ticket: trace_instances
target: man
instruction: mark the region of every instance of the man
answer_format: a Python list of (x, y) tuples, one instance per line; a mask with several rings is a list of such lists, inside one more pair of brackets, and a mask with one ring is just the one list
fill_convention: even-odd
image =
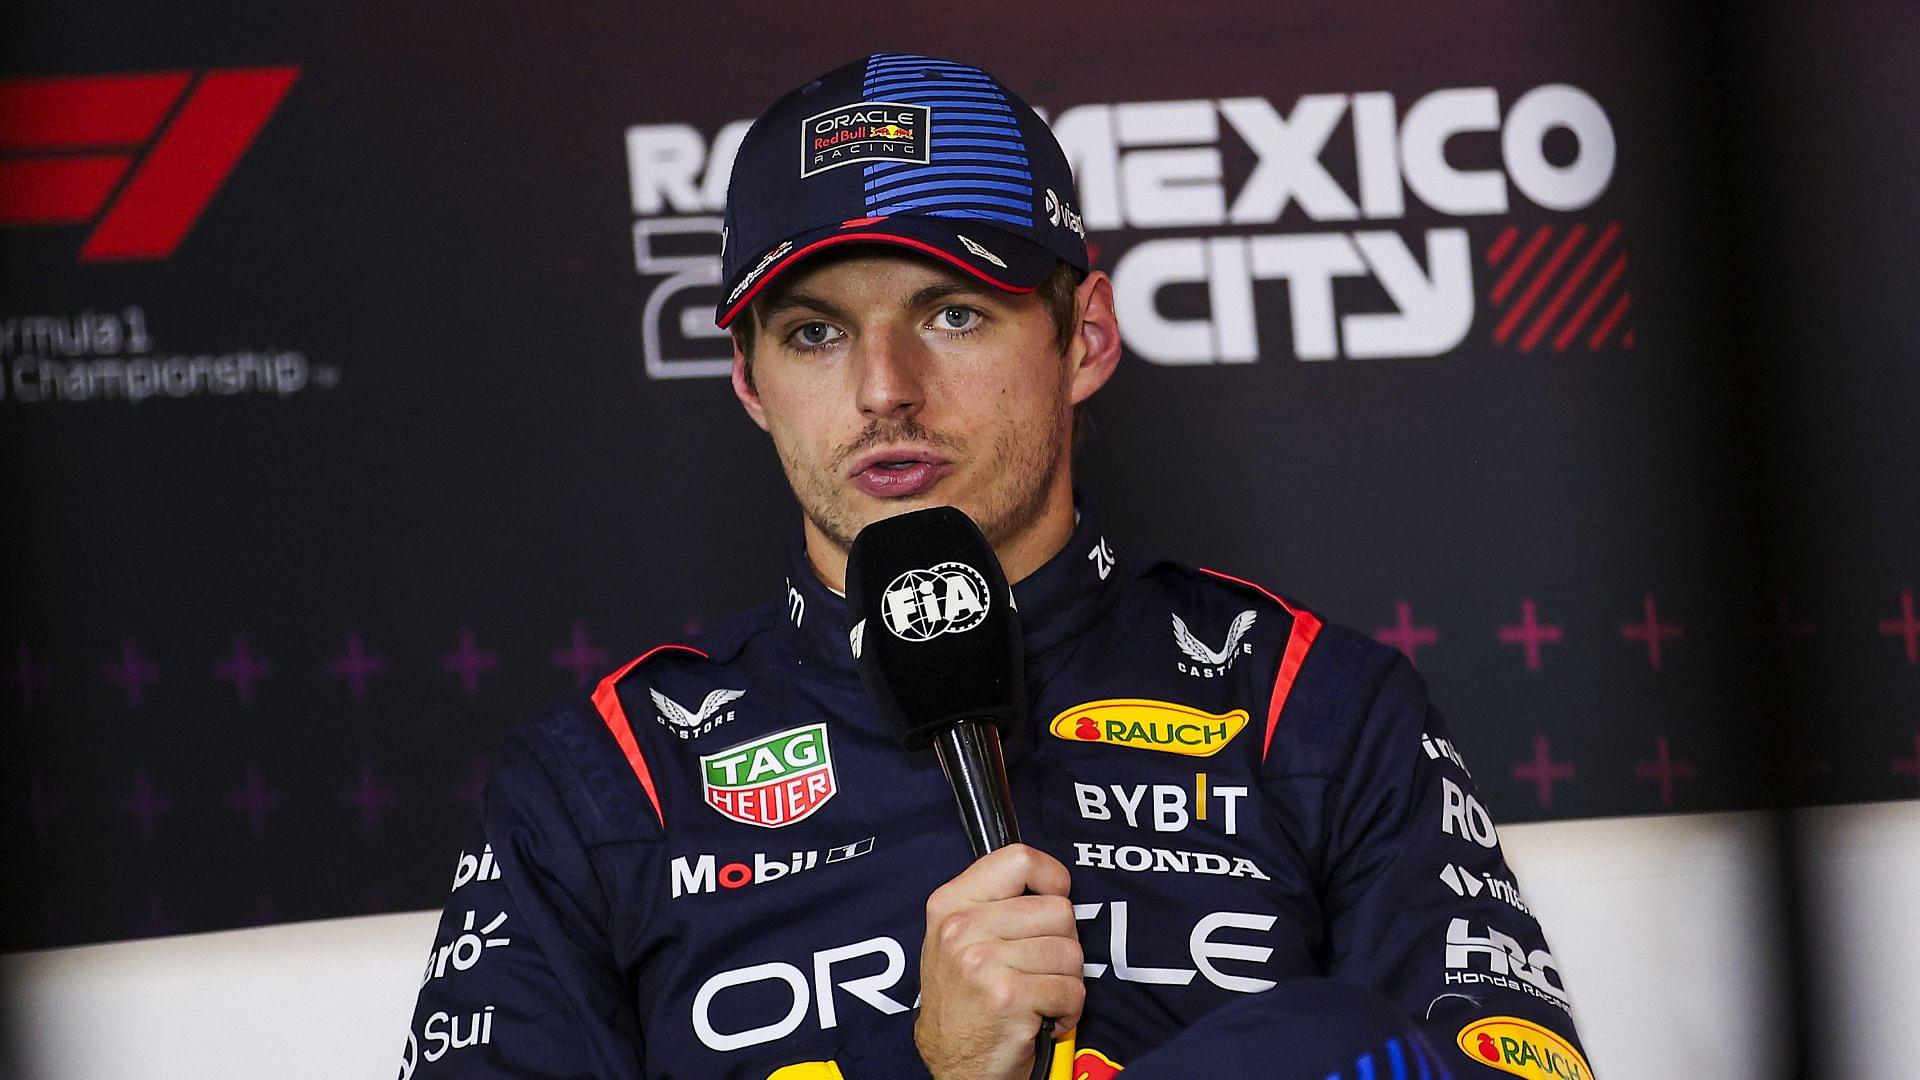
[[(1436, 1077), (1486, 1069), (1522, 1076), (1585, 1078), (1564, 984), (1501, 859), (1492, 825), (1417, 676), (1397, 653), (1228, 574), (1119, 560), (1070, 481), (1076, 409), (1113, 373), (1121, 345), (1108, 277), (1090, 268), (1069, 167), (1042, 121), (984, 71), (922, 56), (876, 55), (826, 74), (770, 106), (740, 146), (727, 209), (719, 324), (734, 333), (733, 392), (771, 440), (804, 515), (783, 598), (685, 644), (660, 645), (510, 738), (457, 873), (409, 1035), (406, 1075), (861, 1077), (1026, 1077), (1043, 1017), (1058, 1020), (1056, 1076)], [(866, 523), (929, 505), (955, 505), (977, 521), (1007, 571), (1023, 626), (1033, 723), (1005, 737), (1023, 843), (972, 862), (933, 753), (900, 750), (861, 691), (842, 591), (849, 546)]]

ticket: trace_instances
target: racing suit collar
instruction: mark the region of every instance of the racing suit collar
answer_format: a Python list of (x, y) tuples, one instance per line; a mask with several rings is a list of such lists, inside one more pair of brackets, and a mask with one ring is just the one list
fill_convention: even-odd
[[(1076, 493), (1076, 527), (1065, 545), (1035, 572), (1013, 586), (1014, 601), (1020, 615), (1026, 655), (1030, 665), (1057, 646), (1076, 637), (1102, 617), (1120, 587), (1120, 569), (1094, 515)], [(787, 583), (788, 629), (800, 638), (802, 650), (827, 667), (852, 672), (857, 670), (850, 648), (851, 622), (845, 597), (824, 585), (813, 569), (802, 538), (797, 536), (790, 550)]]

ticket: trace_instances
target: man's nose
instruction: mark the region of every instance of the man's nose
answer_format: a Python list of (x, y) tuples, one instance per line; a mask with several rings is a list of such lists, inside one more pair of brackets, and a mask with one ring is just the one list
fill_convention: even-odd
[(905, 419), (916, 415), (925, 404), (924, 364), (926, 359), (924, 346), (915, 335), (906, 330), (864, 335), (859, 346), (860, 368), (857, 403), (862, 414), (870, 418)]

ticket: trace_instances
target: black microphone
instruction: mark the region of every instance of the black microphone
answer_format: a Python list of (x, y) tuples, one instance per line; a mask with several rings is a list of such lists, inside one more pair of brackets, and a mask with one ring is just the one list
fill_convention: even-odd
[[(1021, 627), (1004, 573), (983, 533), (965, 513), (953, 507), (933, 507), (877, 521), (863, 528), (851, 547), (846, 576), (848, 602), (856, 621), (849, 637), (865, 690), (906, 749), (934, 747), (952, 789), (975, 859), (1020, 840), (1001, 748), (1000, 733), (1012, 724), (1024, 727), (1027, 706)], [(1052, 1067), (1054, 1018), (1043, 1018), (1036, 1036), (1033, 1079), (1045, 1077)]]
[(962, 821), (976, 858), (1020, 840), (1000, 744), (1000, 732), (1025, 720), (1026, 697), (1021, 629), (1004, 574), (985, 536), (965, 513), (952, 507), (934, 507), (874, 522), (862, 530), (852, 545), (847, 570), (847, 597), (856, 621), (851, 640), (864, 688), (901, 743), (910, 750), (934, 746), (954, 793)]

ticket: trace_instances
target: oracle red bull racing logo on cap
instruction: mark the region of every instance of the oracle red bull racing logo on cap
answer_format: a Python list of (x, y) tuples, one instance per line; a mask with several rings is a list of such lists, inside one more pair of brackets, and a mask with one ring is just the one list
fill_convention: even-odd
[(1508, 1016), (1495, 1016), (1476, 1021), (1460, 1031), (1457, 1040), (1460, 1049), (1474, 1060), (1499, 1071), (1536, 1080), (1592, 1080), (1592, 1072), (1581, 1054), (1557, 1033), (1524, 1019)]
[(805, 178), (843, 165), (881, 161), (929, 163), (930, 110), (929, 106), (886, 102), (860, 102), (810, 116), (802, 124), (801, 178)]
[(778, 828), (803, 820), (824, 805), (837, 791), (826, 727), (823, 722), (783, 731), (700, 758), (705, 803), (730, 820), (767, 828)]
[(1049, 728), (1055, 736), (1069, 741), (1111, 744), (1192, 756), (1213, 756), (1245, 727), (1250, 718), (1245, 709), (1216, 714), (1176, 703), (1146, 699), (1111, 699), (1081, 704), (1056, 715)]

